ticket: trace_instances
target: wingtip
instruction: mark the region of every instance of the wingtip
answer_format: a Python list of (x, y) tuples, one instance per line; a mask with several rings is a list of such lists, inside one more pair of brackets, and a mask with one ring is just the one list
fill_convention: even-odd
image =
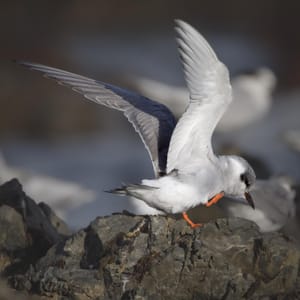
[(30, 67), (30, 63), (27, 62), (22, 60), (16, 59), (12, 59), (11, 61), (16, 64), (27, 67)]
[(180, 19), (174, 19), (175, 25), (175, 29), (177, 32), (181, 30), (182, 31), (186, 32), (187, 31), (195, 31), (195, 28), (187, 22)]
[(184, 29), (183, 28), (187, 23), (180, 19), (174, 19), (175, 26), (174, 29), (177, 34), (180, 34), (180, 31)]
[(174, 18), (174, 22), (177, 27), (181, 22), (184, 22), (180, 19), (176, 18), (175, 20)]
[(174, 18), (174, 22), (176, 26), (177, 27), (181, 27), (185, 25), (185, 24), (189, 24), (188, 23), (178, 18), (176, 18), (175, 20)]
[(204, 54), (206, 53), (208, 59), (209, 58), (215, 60), (213, 61), (218, 61), (218, 58), (215, 52), (212, 48), (211, 46), (204, 36), (194, 27), (188, 23), (179, 19), (175, 19), (174, 21), (176, 25), (175, 30), (177, 34), (177, 42), (180, 46), (181, 43), (187, 44), (188, 48), (194, 47), (196, 52)]
[(22, 60), (16, 59), (12, 59), (12, 62), (20, 65), (26, 65), (26, 62)]
[(16, 59), (12, 59), (12, 62), (19, 65), (29, 68), (33, 68), (31, 67), (35, 64), (21, 60)]

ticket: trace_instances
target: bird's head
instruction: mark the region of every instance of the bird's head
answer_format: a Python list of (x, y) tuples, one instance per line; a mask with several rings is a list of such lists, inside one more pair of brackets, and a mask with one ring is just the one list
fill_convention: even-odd
[(244, 198), (254, 210), (255, 207), (254, 202), (250, 194), (251, 188), (255, 182), (256, 176), (254, 171), (247, 161), (242, 158), (238, 156), (222, 156), (221, 163), (223, 169), (225, 190), (224, 188), (225, 195), (229, 197), (236, 198)]

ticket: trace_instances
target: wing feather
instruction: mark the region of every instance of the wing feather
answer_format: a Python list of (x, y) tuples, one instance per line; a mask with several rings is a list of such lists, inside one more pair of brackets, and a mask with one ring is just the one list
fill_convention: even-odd
[(172, 136), (168, 154), (167, 173), (174, 169), (181, 169), (196, 162), (196, 161), (206, 159), (213, 159), (214, 155), (211, 143), (211, 139), (214, 129), (224, 113), (232, 99), (231, 94), (231, 88), (228, 71), (225, 65), (219, 61), (214, 51), (207, 42), (193, 27), (182, 21), (176, 20), (176, 26), (178, 48), (184, 71), (186, 81), (190, 96), (190, 102), (186, 111), (177, 124)]
[(35, 63), (23, 62), (17, 62), (33, 70), (43, 72), (45, 77), (56, 80), (59, 84), (71, 87), (75, 91), (84, 95), (84, 97), (96, 103), (118, 110), (122, 111), (138, 133), (150, 155), (153, 165), (154, 171), (156, 178), (161, 173), (165, 173), (166, 169), (167, 154), (171, 136), (176, 124), (175, 118), (168, 108), (164, 105), (137, 94), (118, 87), (113, 85), (94, 80), (86, 77), (62, 70)]

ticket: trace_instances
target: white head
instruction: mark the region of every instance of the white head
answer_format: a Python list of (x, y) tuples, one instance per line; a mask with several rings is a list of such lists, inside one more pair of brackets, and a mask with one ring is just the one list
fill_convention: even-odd
[(256, 178), (255, 172), (254, 171), (247, 161), (242, 158), (238, 156), (220, 156), (221, 165), (223, 172), (225, 189), (224, 190), (225, 194), (229, 197), (236, 198), (245, 198), (250, 205), (254, 208), (254, 203), (250, 194), (249, 190), (254, 183)]

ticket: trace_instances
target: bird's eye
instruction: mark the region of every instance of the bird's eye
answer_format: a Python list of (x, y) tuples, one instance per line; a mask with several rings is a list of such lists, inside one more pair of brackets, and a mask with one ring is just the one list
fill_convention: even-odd
[(241, 174), (240, 176), (240, 180), (243, 182), (244, 182), (245, 176), (245, 174)]
[(250, 184), (248, 178), (245, 173), (241, 174), (240, 177), (241, 181), (245, 183), (246, 187), (250, 187)]

